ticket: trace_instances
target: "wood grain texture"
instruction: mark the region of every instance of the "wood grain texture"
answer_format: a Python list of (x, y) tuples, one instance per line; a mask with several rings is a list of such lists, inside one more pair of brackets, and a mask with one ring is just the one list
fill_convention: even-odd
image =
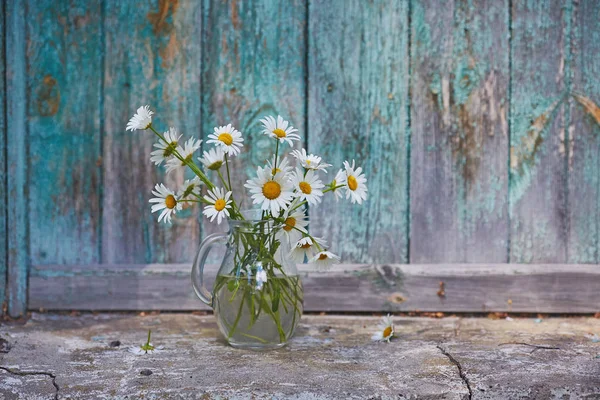
[(156, 130), (163, 131), (174, 125), (186, 137), (199, 137), (197, 130), (200, 123), (200, 69), (201, 3), (197, 1), (174, 1), (161, 0), (142, 3), (110, 0), (105, 2), (105, 37), (104, 95), (103, 182), (104, 188), (102, 234), (102, 261), (109, 263), (132, 262), (182, 262), (191, 260), (199, 238), (198, 211), (192, 208), (179, 213), (172, 226), (157, 222), (157, 214), (151, 215), (149, 201), (154, 183), (163, 182), (174, 190), (184, 181), (183, 169), (165, 177), (164, 168), (151, 165), (149, 153), (156, 137), (149, 131), (125, 132), (126, 122), (139, 106), (147, 104), (159, 112), (154, 118)]
[(27, 4), (27, 17), (28, 40), (27, 66), (29, 153), (28, 178), (33, 184), (29, 188), (30, 200), (29, 207), (30, 255), (32, 263), (68, 264), (100, 262), (101, 150), (101, 133), (100, 128), (103, 36), (101, 3), (84, 1), (66, 2), (29, 0)]
[(29, 257), (28, 216), (27, 204), (28, 194), (27, 186), (28, 182), (27, 165), (28, 153), (26, 120), (27, 116), (26, 77), (26, 9), (24, 0), (15, 0), (6, 3), (6, 93), (11, 93), (6, 99), (6, 132), (10, 132), (7, 136), (7, 174), (10, 178), (7, 185), (7, 238), (8, 242), (7, 271), (7, 290), (8, 312), (10, 316), (16, 317), (25, 313), (27, 305), (27, 288)]
[[(600, 270), (594, 265), (551, 265), (477, 264), (393, 265), (341, 265), (328, 272), (317, 272), (303, 264), (299, 266), (305, 292), (305, 311), (350, 312), (419, 311), (470, 312), (594, 313), (600, 310), (600, 294), (597, 289), (600, 282)], [(30, 309), (63, 310), (77, 309), (86, 310), (190, 310), (209, 309), (195, 297), (189, 277), (191, 266), (182, 264), (153, 264), (149, 265), (132, 265), (34, 266), (31, 272), (30, 289)], [(211, 287), (217, 271), (216, 266), (207, 266), (207, 286)], [(440, 282), (444, 283), (444, 294), (440, 293)]]
[(567, 258), (567, 248), (569, 224), (567, 204), (567, 147), (565, 143), (570, 116), (565, 104), (571, 85), (571, 61), (570, 43), (572, 3), (558, 0), (544, 2), (533, 1), (513, 1), (512, 18), (512, 47), (510, 139), (510, 192), (509, 196), (511, 225), (510, 244), (510, 262), (565, 262)]
[(507, 198), (508, 182), (507, 160), (508, 152), (508, 126), (507, 122), (509, 66), (509, 13), (507, 0), (445, 1), (423, 0), (414, 2), (412, 7), (411, 56), (411, 173), (410, 202), (411, 206), (410, 261), (417, 263), (452, 262), (506, 262), (508, 230)]
[[(269, 0), (247, 1), (228, 0), (216, 2), (204, 1), (203, 25), (202, 102), (202, 134), (205, 140), (215, 127), (231, 123), (243, 134), (244, 146), (240, 155), (231, 159), (230, 167), (233, 196), (243, 209), (256, 208), (243, 185), (246, 180), (255, 176), (257, 166), (264, 166), (268, 158), (274, 154), (276, 142), (262, 133), (262, 126), (259, 121), (267, 115), (280, 115), (298, 129), (304, 146), (305, 132), (305, 65), (304, 60), (306, 49), (305, 37), (306, 5), (304, 0), (296, 0), (285, 2), (274, 2)], [(203, 224), (203, 236), (225, 229), (205, 220)], [(292, 151), (287, 144), (280, 148), (280, 154)], [(217, 175), (211, 175), (211, 179), (221, 188)], [(213, 144), (204, 144), (203, 150), (211, 148)], [(226, 170), (221, 170), (226, 177)]]
[[(7, 140), (6, 101), (6, 66), (5, 61), (0, 63), (0, 317), (4, 312), (4, 307), (7, 283), (7, 269), (8, 257), (7, 253), (8, 247), (7, 205), (8, 201), (8, 197), (7, 150)], [(6, 15), (6, 5), (3, 1), (0, 5), (0, 54), (6, 56), (5, 49), (6, 39), (5, 35)]]
[(363, 167), (368, 180), (369, 198), (363, 206), (353, 205), (347, 200), (336, 203), (331, 195), (326, 195), (321, 205), (310, 210), (311, 229), (328, 240), (334, 253), (339, 254), (345, 262), (406, 262), (408, 258), (408, 196), (407, 192), (408, 180), (408, 1), (358, 1), (343, 2), (313, 1), (309, 2), (308, 109), (309, 151), (324, 157), (325, 161), (334, 165), (327, 179), (329, 183), (344, 160), (356, 159), (358, 165)]
[(600, 50), (600, 27), (597, 22), (600, 14), (600, 2), (585, 0), (574, 4), (571, 41), (573, 82), (572, 89), (573, 95), (569, 98), (570, 116), (569, 134), (568, 203), (569, 232), (567, 261), (573, 263), (599, 263), (599, 238), (600, 222), (599, 218), (600, 200), (600, 113), (594, 114), (587, 102), (592, 102), (597, 108), (600, 103), (600, 61), (598, 57)]

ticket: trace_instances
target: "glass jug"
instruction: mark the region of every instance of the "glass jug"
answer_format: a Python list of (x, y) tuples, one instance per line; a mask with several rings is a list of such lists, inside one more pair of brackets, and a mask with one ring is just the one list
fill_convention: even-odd
[[(259, 218), (243, 220), (229, 220), (229, 232), (212, 234), (204, 239), (195, 258), (192, 270), (192, 283), (197, 296), (205, 303), (213, 308), (220, 331), (231, 346), (240, 348), (261, 349), (269, 349), (283, 347), (293, 335), (303, 311), (303, 289), (295, 263), (290, 256), (290, 243), (285, 233), (288, 226), (275, 224), (272, 220), (260, 220), (260, 210), (245, 213)], [(208, 291), (204, 285), (203, 272), (204, 266), (212, 246), (220, 243), (226, 245), (226, 251), (217, 275), (212, 292)]]

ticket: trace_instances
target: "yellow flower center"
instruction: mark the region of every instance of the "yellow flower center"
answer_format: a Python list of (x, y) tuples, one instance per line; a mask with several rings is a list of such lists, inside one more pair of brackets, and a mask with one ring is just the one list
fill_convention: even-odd
[(218, 136), (218, 140), (229, 146), (233, 143), (233, 138), (231, 134), (227, 133), (222, 133)]
[(165, 204), (167, 208), (172, 209), (176, 207), (177, 203), (177, 201), (173, 195), (169, 194), (165, 199)]
[(296, 219), (293, 217), (288, 217), (285, 221), (285, 225), (283, 228), (284, 230), (289, 232), (290, 231), (295, 227), (296, 223)]
[(217, 211), (221, 211), (226, 207), (226, 203), (224, 199), (217, 199), (215, 202), (214, 206)]
[(310, 184), (304, 181), (299, 183), (299, 187), (301, 191), (305, 194), (311, 194), (312, 190), (312, 188)]
[(222, 166), (223, 162), (222, 161), (218, 161), (208, 166), (208, 169), (213, 170), (217, 170)]
[(383, 332), (383, 337), (386, 338), (390, 336), (392, 332), (392, 328), (393, 327), (389, 326), (385, 328)]
[(281, 193), (281, 187), (278, 182), (273, 181), (269, 181), (264, 184), (262, 191), (263, 194), (267, 199), (272, 200), (278, 198)]
[(351, 175), (347, 177), (347, 183), (350, 190), (354, 191), (357, 189), (358, 185), (358, 183), (355, 177)]
[(273, 132), (278, 138), (282, 138), (286, 137), (286, 132), (283, 130), (279, 128), (273, 130)]
[(178, 144), (175, 140), (174, 142), (171, 142), (165, 149), (163, 153), (163, 157), (166, 158), (170, 157), (176, 149)]
[(323, 253), (319, 255), (319, 260), (325, 260), (329, 257), (324, 253)]
[(300, 246), (300, 247), (304, 249), (307, 249), (311, 247), (311, 244), (310, 243), (306, 243)]

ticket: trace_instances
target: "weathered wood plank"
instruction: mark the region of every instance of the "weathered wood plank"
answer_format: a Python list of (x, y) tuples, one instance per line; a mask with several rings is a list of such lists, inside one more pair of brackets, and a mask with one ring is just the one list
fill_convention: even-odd
[(201, 1), (174, 1), (162, 0), (142, 3), (110, 0), (105, 5), (105, 32), (106, 37), (104, 77), (104, 132), (103, 183), (104, 187), (102, 237), (102, 262), (114, 263), (125, 262), (182, 262), (191, 260), (199, 238), (198, 212), (194, 209), (179, 213), (172, 226), (158, 223), (151, 213), (148, 201), (154, 184), (161, 181), (173, 188), (182, 183), (184, 178), (182, 170), (165, 177), (163, 166), (155, 168), (149, 161), (154, 136), (150, 131), (125, 132), (125, 124), (138, 106), (148, 104), (157, 112), (155, 128), (163, 132), (173, 125), (187, 137), (199, 137), (198, 130), (200, 106), (200, 71)]
[(600, 102), (600, 61), (597, 55), (600, 53), (600, 26), (597, 19), (600, 14), (600, 2), (585, 0), (574, 4), (572, 23), (573, 30), (571, 40), (573, 81), (571, 86), (576, 95), (570, 97), (569, 154), (568, 203), (569, 232), (567, 261), (575, 263), (599, 263), (600, 205), (600, 110), (598, 106)]
[(33, 184), (29, 186), (30, 200), (29, 207), (30, 257), (33, 264), (70, 264), (100, 263), (101, 147), (100, 114), (101, 110), (102, 64), (102, 3), (82, 1), (66, 2), (28, 0), (27, 4), (28, 48), (28, 97), (29, 167), (28, 178)]
[(7, 174), (9, 178), (7, 184), (7, 219), (8, 260), (7, 265), (7, 289), (8, 311), (11, 316), (20, 316), (26, 311), (27, 303), (27, 277), (29, 260), (28, 247), (29, 238), (27, 229), (28, 223), (27, 201), (28, 197), (27, 185), (28, 181), (27, 168), (28, 151), (27, 146), (27, 130), (26, 119), (27, 115), (26, 80), (27, 73), (26, 52), (26, 9), (24, 0), (5, 1), (6, 10), (6, 93), (11, 93), (6, 99), (6, 132), (11, 132), (6, 136), (7, 156)]
[[(275, 151), (275, 141), (262, 133), (262, 126), (259, 121), (267, 115), (282, 116), (298, 129), (304, 146), (305, 130), (305, 44), (306, 5), (304, 0), (296, 0), (278, 3), (267, 0), (240, 2), (233, 0), (215, 2), (206, 0), (204, 4), (203, 20), (202, 107), (202, 134), (205, 141), (214, 127), (231, 123), (243, 134), (244, 144), (241, 154), (231, 160), (230, 169), (234, 198), (246, 208), (252, 208), (252, 201), (243, 185), (247, 178), (256, 176), (256, 166), (264, 166), (267, 160)], [(203, 236), (222, 228), (205, 220), (203, 224)], [(286, 145), (280, 148), (286, 153), (292, 150)], [(211, 148), (213, 144), (204, 144), (203, 151)], [(212, 175), (214, 183), (219, 181), (217, 175)]]
[(492, 0), (458, 1), (419, 0), (414, 2), (412, 9), (411, 54), (411, 159), (410, 200), (411, 220), (410, 261), (417, 263), (456, 262), (507, 262), (508, 217), (507, 202), (508, 178), (508, 126), (507, 122), (509, 67), (509, 2)]
[(571, 69), (570, 38), (572, 1), (553, 0), (542, 2), (528, 0), (513, 2), (511, 50), (512, 54), (510, 136), (510, 178), (509, 197), (511, 225), (510, 242), (510, 262), (565, 262), (567, 258), (568, 219), (567, 200), (567, 152), (565, 144), (569, 115), (564, 103), (570, 89)]
[[(4, 306), (7, 283), (7, 273), (8, 253), (7, 255), (8, 243), (7, 210), (8, 197), (7, 152), (7, 142), (6, 99), (6, 66), (5, 61), (0, 63), (0, 190), (0, 283), (0, 317), (4, 312)], [(5, 49), (6, 39), (5, 35), (6, 15), (6, 5), (4, 1), (0, 5), (0, 54), (6, 55)]]
[[(600, 311), (600, 294), (597, 289), (600, 282), (600, 269), (591, 265), (572, 265), (460, 264), (412, 265), (343, 265), (325, 273), (316, 272), (305, 265), (299, 265), (305, 290), (305, 311), (417, 311), (470, 312), (502, 311), (507, 312), (590, 313)], [(34, 266), (31, 272), (29, 297), (31, 309), (82, 310), (186, 310), (207, 309), (194, 295), (189, 278), (190, 266), (181, 264), (167, 265)], [(207, 286), (212, 285), (216, 271), (215, 266), (207, 268)], [(443, 294), (439, 291), (443, 282)]]
[(349, 201), (335, 202), (332, 195), (326, 195), (321, 205), (310, 210), (311, 228), (315, 233), (323, 235), (331, 244), (332, 251), (340, 255), (345, 262), (408, 262), (408, 256), (408, 155), (407, 127), (408, 115), (408, 1), (367, 1), (313, 1), (309, 2), (308, 108), (309, 150), (321, 156), (333, 165), (326, 181), (331, 181), (344, 160), (355, 158), (359, 166), (363, 167), (368, 178), (369, 198), (363, 206), (351, 205)]

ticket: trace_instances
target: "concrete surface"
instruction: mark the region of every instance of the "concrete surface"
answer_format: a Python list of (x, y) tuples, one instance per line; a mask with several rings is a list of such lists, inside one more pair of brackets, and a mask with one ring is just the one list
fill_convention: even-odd
[[(600, 398), (600, 318), (569, 318), (494, 320), (483, 318), (394, 318), (398, 337), (390, 343), (375, 343), (369, 340), (378, 318), (357, 316), (304, 316), (295, 337), (287, 348), (263, 353), (237, 350), (227, 346), (219, 336), (214, 317), (188, 314), (162, 314), (142, 316), (135, 314), (87, 314), (76, 316), (49, 314), (35, 314), (25, 323), (4, 323), (0, 328), (0, 399), (176, 399), (201, 398), (257, 399), (270, 398), (316, 399), (350, 398), (379, 399), (430, 399)], [(145, 343), (148, 328), (153, 330), (153, 343), (165, 347), (154, 354), (135, 355), (128, 348)]]

